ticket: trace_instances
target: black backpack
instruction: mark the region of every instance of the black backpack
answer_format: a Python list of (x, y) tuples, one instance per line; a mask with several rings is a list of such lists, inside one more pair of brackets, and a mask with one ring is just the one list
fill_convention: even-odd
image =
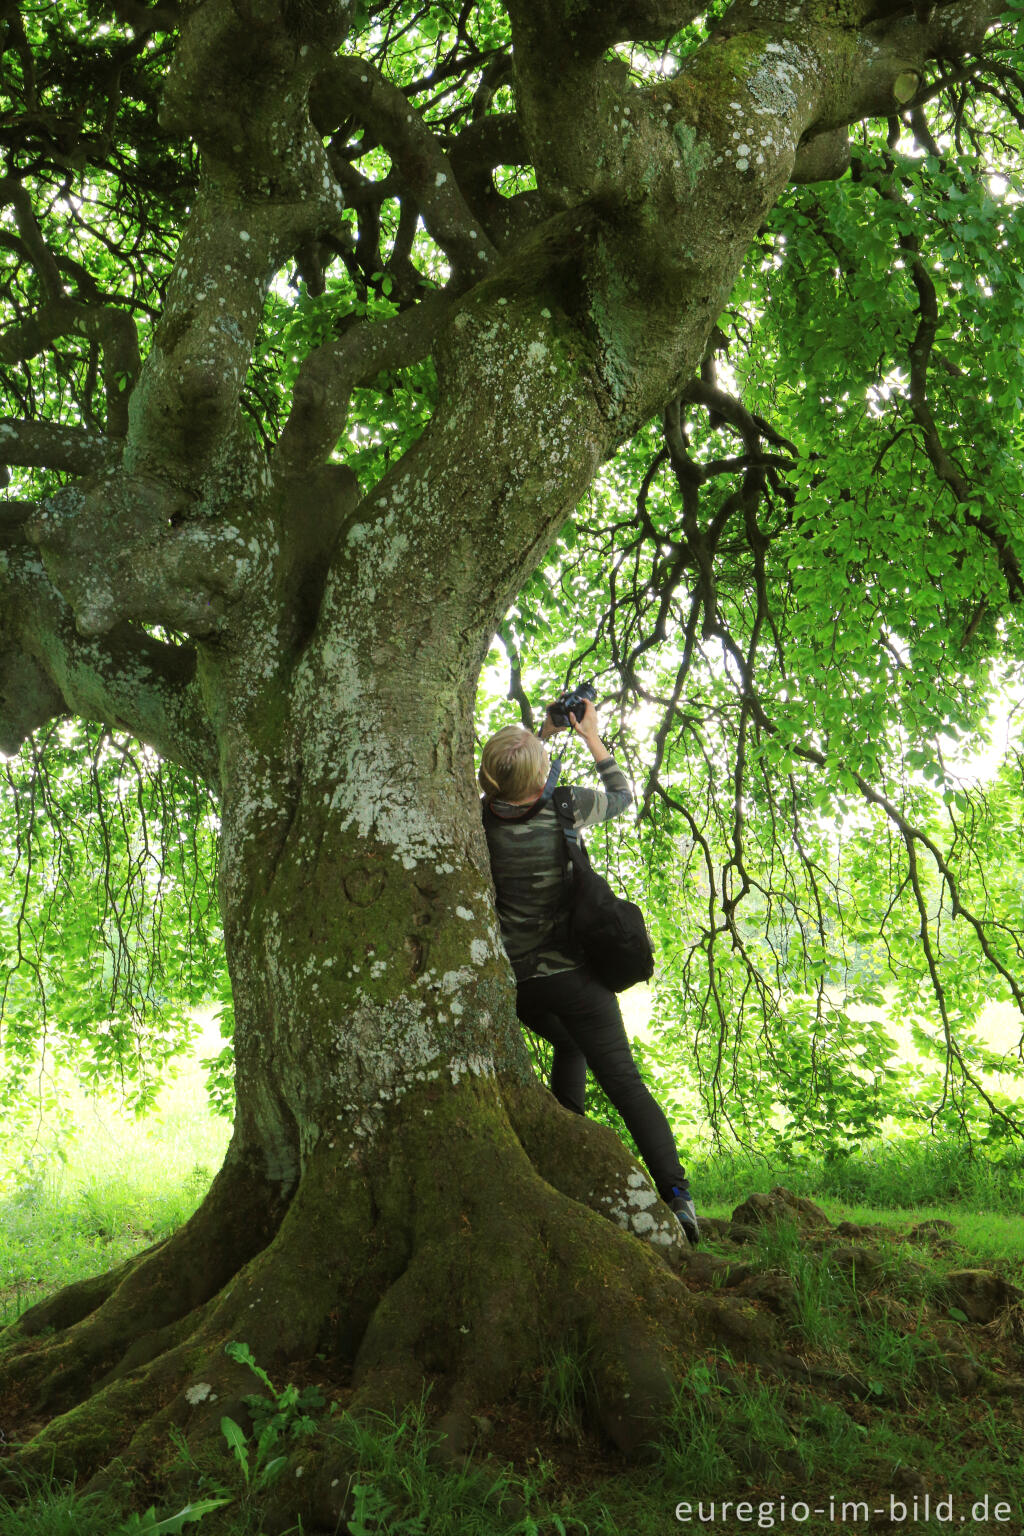
[(573, 871), (569, 933), (571, 941), (597, 979), (614, 992), (620, 992), (651, 977), (654, 969), (653, 949), (642, 912), (636, 904), (616, 895), (606, 880), (592, 868), (589, 856), (575, 829), (571, 790), (559, 787), (553, 791), (552, 802), (564, 832), (567, 857)]

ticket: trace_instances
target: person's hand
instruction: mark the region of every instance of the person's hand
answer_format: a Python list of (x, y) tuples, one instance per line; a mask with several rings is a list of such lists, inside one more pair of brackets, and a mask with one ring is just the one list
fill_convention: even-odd
[(598, 724), (595, 707), (591, 701), (584, 700), (583, 714), (578, 722), (575, 716), (570, 710), (568, 717), (573, 730), (587, 741), (598, 737)]
[(547, 708), (546, 714), (539, 733), (539, 739), (544, 742), (561, 731), (569, 728), (565, 725), (559, 725), (555, 723), (552, 717), (551, 712), (553, 706), (549, 704)]

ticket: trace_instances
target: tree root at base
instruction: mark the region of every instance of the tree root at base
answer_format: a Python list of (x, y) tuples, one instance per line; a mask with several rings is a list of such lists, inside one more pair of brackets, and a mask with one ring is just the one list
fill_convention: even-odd
[(146, 1355), (147, 1341), (191, 1317), (221, 1290), (247, 1259), (264, 1247), (280, 1220), (280, 1202), (272, 1190), (229, 1157), (198, 1211), (172, 1236), (107, 1273), (66, 1287), (27, 1311), (0, 1335), (3, 1385), (43, 1410), (58, 1411), (74, 1405), (81, 1396), (127, 1359), (140, 1362)]
[[(80, 1299), (61, 1294), (26, 1315), (0, 1365), (6, 1432), (24, 1442), (11, 1459), (16, 1467), (87, 1478), (117, 1460), (156, 1485), (166, 1474), (172, 1427), (192, 1446), (222, 1444), (219, 1425), (225, 1413), (246, 1422), (245, 1396), (261, 1389), (250, 1370), (224, 1353), (227, 1342), (242, 1341), (275, 1382), (284, 1383), (314, 1359), (322, 1376), (344, 1385), (349, 1408), (401, 1410), (432, 1384), (431, 1407), (454, 1426), (489, 1404), (520, 1395), (559, 1348), (585, 1349), (596, 1420), (616, 1447), (632, 1452), (657, 1428), (686, 1369), (688, 1353), (709, 1331), (685, 1286), (665, 1261), (682, 1241), (676, 1223), (615, 1137), (560, 1110), (538, 1086), (474, 1081), (444, 1095), (430, 1085), (396, 1106), (391, 1155), (367, 1160), (364, 1147), (319, 1144), (271, 1240), (257, 1244), (235, 1224), (219, 1235), (208, 1271), (194, 1263), (210, 1223), (225, 1214), (214, 1192), (180, 1234), (91, 1286), (96, 1305), (83, 1318)], [(43, 1412), (63, 1409), (40, 1428)]]

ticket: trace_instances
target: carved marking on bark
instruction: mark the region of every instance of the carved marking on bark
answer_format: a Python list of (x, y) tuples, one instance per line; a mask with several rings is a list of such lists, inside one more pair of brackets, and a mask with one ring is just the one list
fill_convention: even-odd
[(384, 890), (386, 882), (383, 872), (369, 864), (356, 865), (342, 876), (342, 885), (347, 898), (353, 905), (363, 908), (368, 908), (377, 902)]

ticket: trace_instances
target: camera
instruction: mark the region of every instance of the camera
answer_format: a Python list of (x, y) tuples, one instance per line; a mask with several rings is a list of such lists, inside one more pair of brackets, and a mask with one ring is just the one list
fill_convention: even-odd
[(548, 712), (553, 725), (559, 729), (570, 726), (569, 714), (572, 713), (578, 723), (582, 717), (586, 701), (596, 705), (596, 692), (592, 684), (584, 683), (573, 689), (567, 690), (557, 699), (550, 704)]

